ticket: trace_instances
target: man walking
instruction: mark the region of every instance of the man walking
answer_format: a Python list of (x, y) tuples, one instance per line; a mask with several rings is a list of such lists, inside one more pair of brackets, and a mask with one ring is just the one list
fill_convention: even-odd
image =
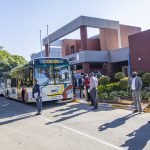
[(94, 73), (92, 73), (94, 72), (90, 73), (90, 91), (91, 99), (93, 102), (94, 108), (91, 110), (96, 110), (98, 106), (97, 97), (97, 89), (98, 81), (96, 77), (94, 77)]
[(132, 73), (132, 77), (129, 82), (129, 83), (132, 93), (132, 97), (134, 101), (135, 108), (134, 112), (139, 112), (140, 114), (142, 110), (141, 106), (140, 97), (140, 93), (142, 86), (142, 81), (140, 77), (137, 77), (137, 73), (135, 72)]
[(82, 98), (84, 87), (84, 76), (82, 72), (81, 75), (79, 79), (79, 86), (80, 98)]
[(40, 87), (38, 83), (38, 81), (36, 78), (34, 81), (33, 91), (32, 89), (32, 94), (33, 98), (35, 98), (38, 111), (39, 112), (34, 115), (41, 115), (42, 107), (42, 101), (40, 95)]

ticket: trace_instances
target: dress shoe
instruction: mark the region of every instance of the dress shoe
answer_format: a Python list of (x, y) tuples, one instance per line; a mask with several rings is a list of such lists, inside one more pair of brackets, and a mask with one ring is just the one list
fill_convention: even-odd
[(40, 115), (42, 114), (40, 113), (36, 113), (35, 116)]
[(93, 108), (90, 110), (97, 110), (97, 108)]
[(139, 112), (138, 111), (138, 110), (134, 110), (133, 113)]

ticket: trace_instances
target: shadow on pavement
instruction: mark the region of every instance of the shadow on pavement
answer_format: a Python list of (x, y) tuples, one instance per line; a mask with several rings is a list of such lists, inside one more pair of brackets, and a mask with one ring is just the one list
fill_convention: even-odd
[(124, 147), (128, 147), (128, 150), (144, 150), (144, 148), (149, 140), (150, 140), (150, 124), (148, 123), (144, 125), (139, 128), (140, 129), (135, 130), (131, 133), (126, 136), (131, 137), (131, 138), (126, 141), (123, 145), (120, 146)]
[[(61, 116), (61, 118), (55, 121), (46, 123), (45, 125), (49, 125), (49, 124), (61, 122), (67, 120), (78, 116), (89, 112), (91, 111), (91, 107), (85, 104), (80, 103), (76, 104), (73, 104), (66, 107), (68, 108), (60, 109), (59, 109), (55, 111), (50, 113), (63, 112), (59, 115), (52, 116), (55, 117)], [(73, 114), (74, 113), (76, 114)]]
[[(20, 101), (9, 99), (8, 99), (4, 97), (0, 97), (0, 119), (5, 119), (5, 120), (9, 118), (10, 119), (9, 117), (18, 117), (17, 119), (13, 119), (6, 121), (0, 122), (0, 125), (3, 125), (9, 123), (14, 123), (12, 122), (17, 121), (21, 119), (25, 119), (28, 117), (24, 115), (28, 115), (28, 113), (35, 113), (37, 112), (37, 108), (36, 103), (32, 103), (27, 105), (24, 103)], [(43, 105), (43, 110), (49, 109), (53, 107), (59, 107), (61, 105), (65, 105), (65, 103), (61, 104), (56, 104), (56, 102), (44, 102)], [(32, 116), (31, 114), (30, 116)]]
[(3, 125), (15, 122), (21, 120), (22, 120), (33, 117), (34, 116), (28, 115), (27, 116), (23, 116), (12, 119), (11, 120), (3, 121), (0, 122), (0, 125)]
[(102, 125), (98, 128), (99, 131), (103, 131), (109, 128), (114, 128), (118, 127), (122, 125), (129, 119), (139, 114), (135, 114), (131, 113), (133, 114), (129, 114), (123, 117), (117, 119), (109, 123), (106, 123)]
[(95, 113), (101, 111), (109, 111), (114, 109), (108, 108), (98, 107), (98, 109), (94, 111), (91, 111), (91, 109), (92, 107), (86, 104), (82, 103), (77, 103), (79, 104), (74, 104), (67, 106), (65, 107), (67, 108), (62, 109), (58, 109), (53, 112), (50, 113), (54, 113), (61, 112), (61, 114), (55, 115), (52, 117), (62, 117), (57, 120), (52, 122), (45, 123), (47, 124), (45, 125), (53, 124), (51, 123), (56, 123), (64, 121), (78, 116), (89, 112), (93, 112)]
[(89, 112), (89, 111), (85, 112), (84, 112), (72, 115), (71, 116), (63, 117), (55, 121), (46, 123), (45, 125), (47, 125), (60, 122), (73, 118), (86, 113)]

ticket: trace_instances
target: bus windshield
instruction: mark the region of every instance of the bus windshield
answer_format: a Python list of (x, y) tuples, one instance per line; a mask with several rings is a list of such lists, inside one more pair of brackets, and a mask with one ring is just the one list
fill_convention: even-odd
[(38, 79), (40, 85), (44, 86), (52, 84), (57, 84), (70, 83), (71, 81), (71, 77), (70, 68), (68, 64), (53, 64), (47, 65), (49, 64), (44, 64), (42, 65), (36, 65), (35, 68), (35, 78)]

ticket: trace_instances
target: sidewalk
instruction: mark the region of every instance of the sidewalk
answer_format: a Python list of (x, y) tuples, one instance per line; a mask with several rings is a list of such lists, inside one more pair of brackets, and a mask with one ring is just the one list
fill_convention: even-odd
[[(117, 109), (120, 109), (133, 110), (135, 109), (134, 105), (129, 105), (117, 104), (107, 103), (101, 102), (103, 103), (99, 102), (98, 105), (100, 107), (105, 107)], [(81, 103), (83, 103), (88, 104), (88, 103), (85, 98), (80, 98), (79, 95), (79, 90), (76, 90), (76, 96), (74, 98), (74, 102)], [(150, 108), (143, 107), (143, 111), (147, 113), (150, 113)]]

